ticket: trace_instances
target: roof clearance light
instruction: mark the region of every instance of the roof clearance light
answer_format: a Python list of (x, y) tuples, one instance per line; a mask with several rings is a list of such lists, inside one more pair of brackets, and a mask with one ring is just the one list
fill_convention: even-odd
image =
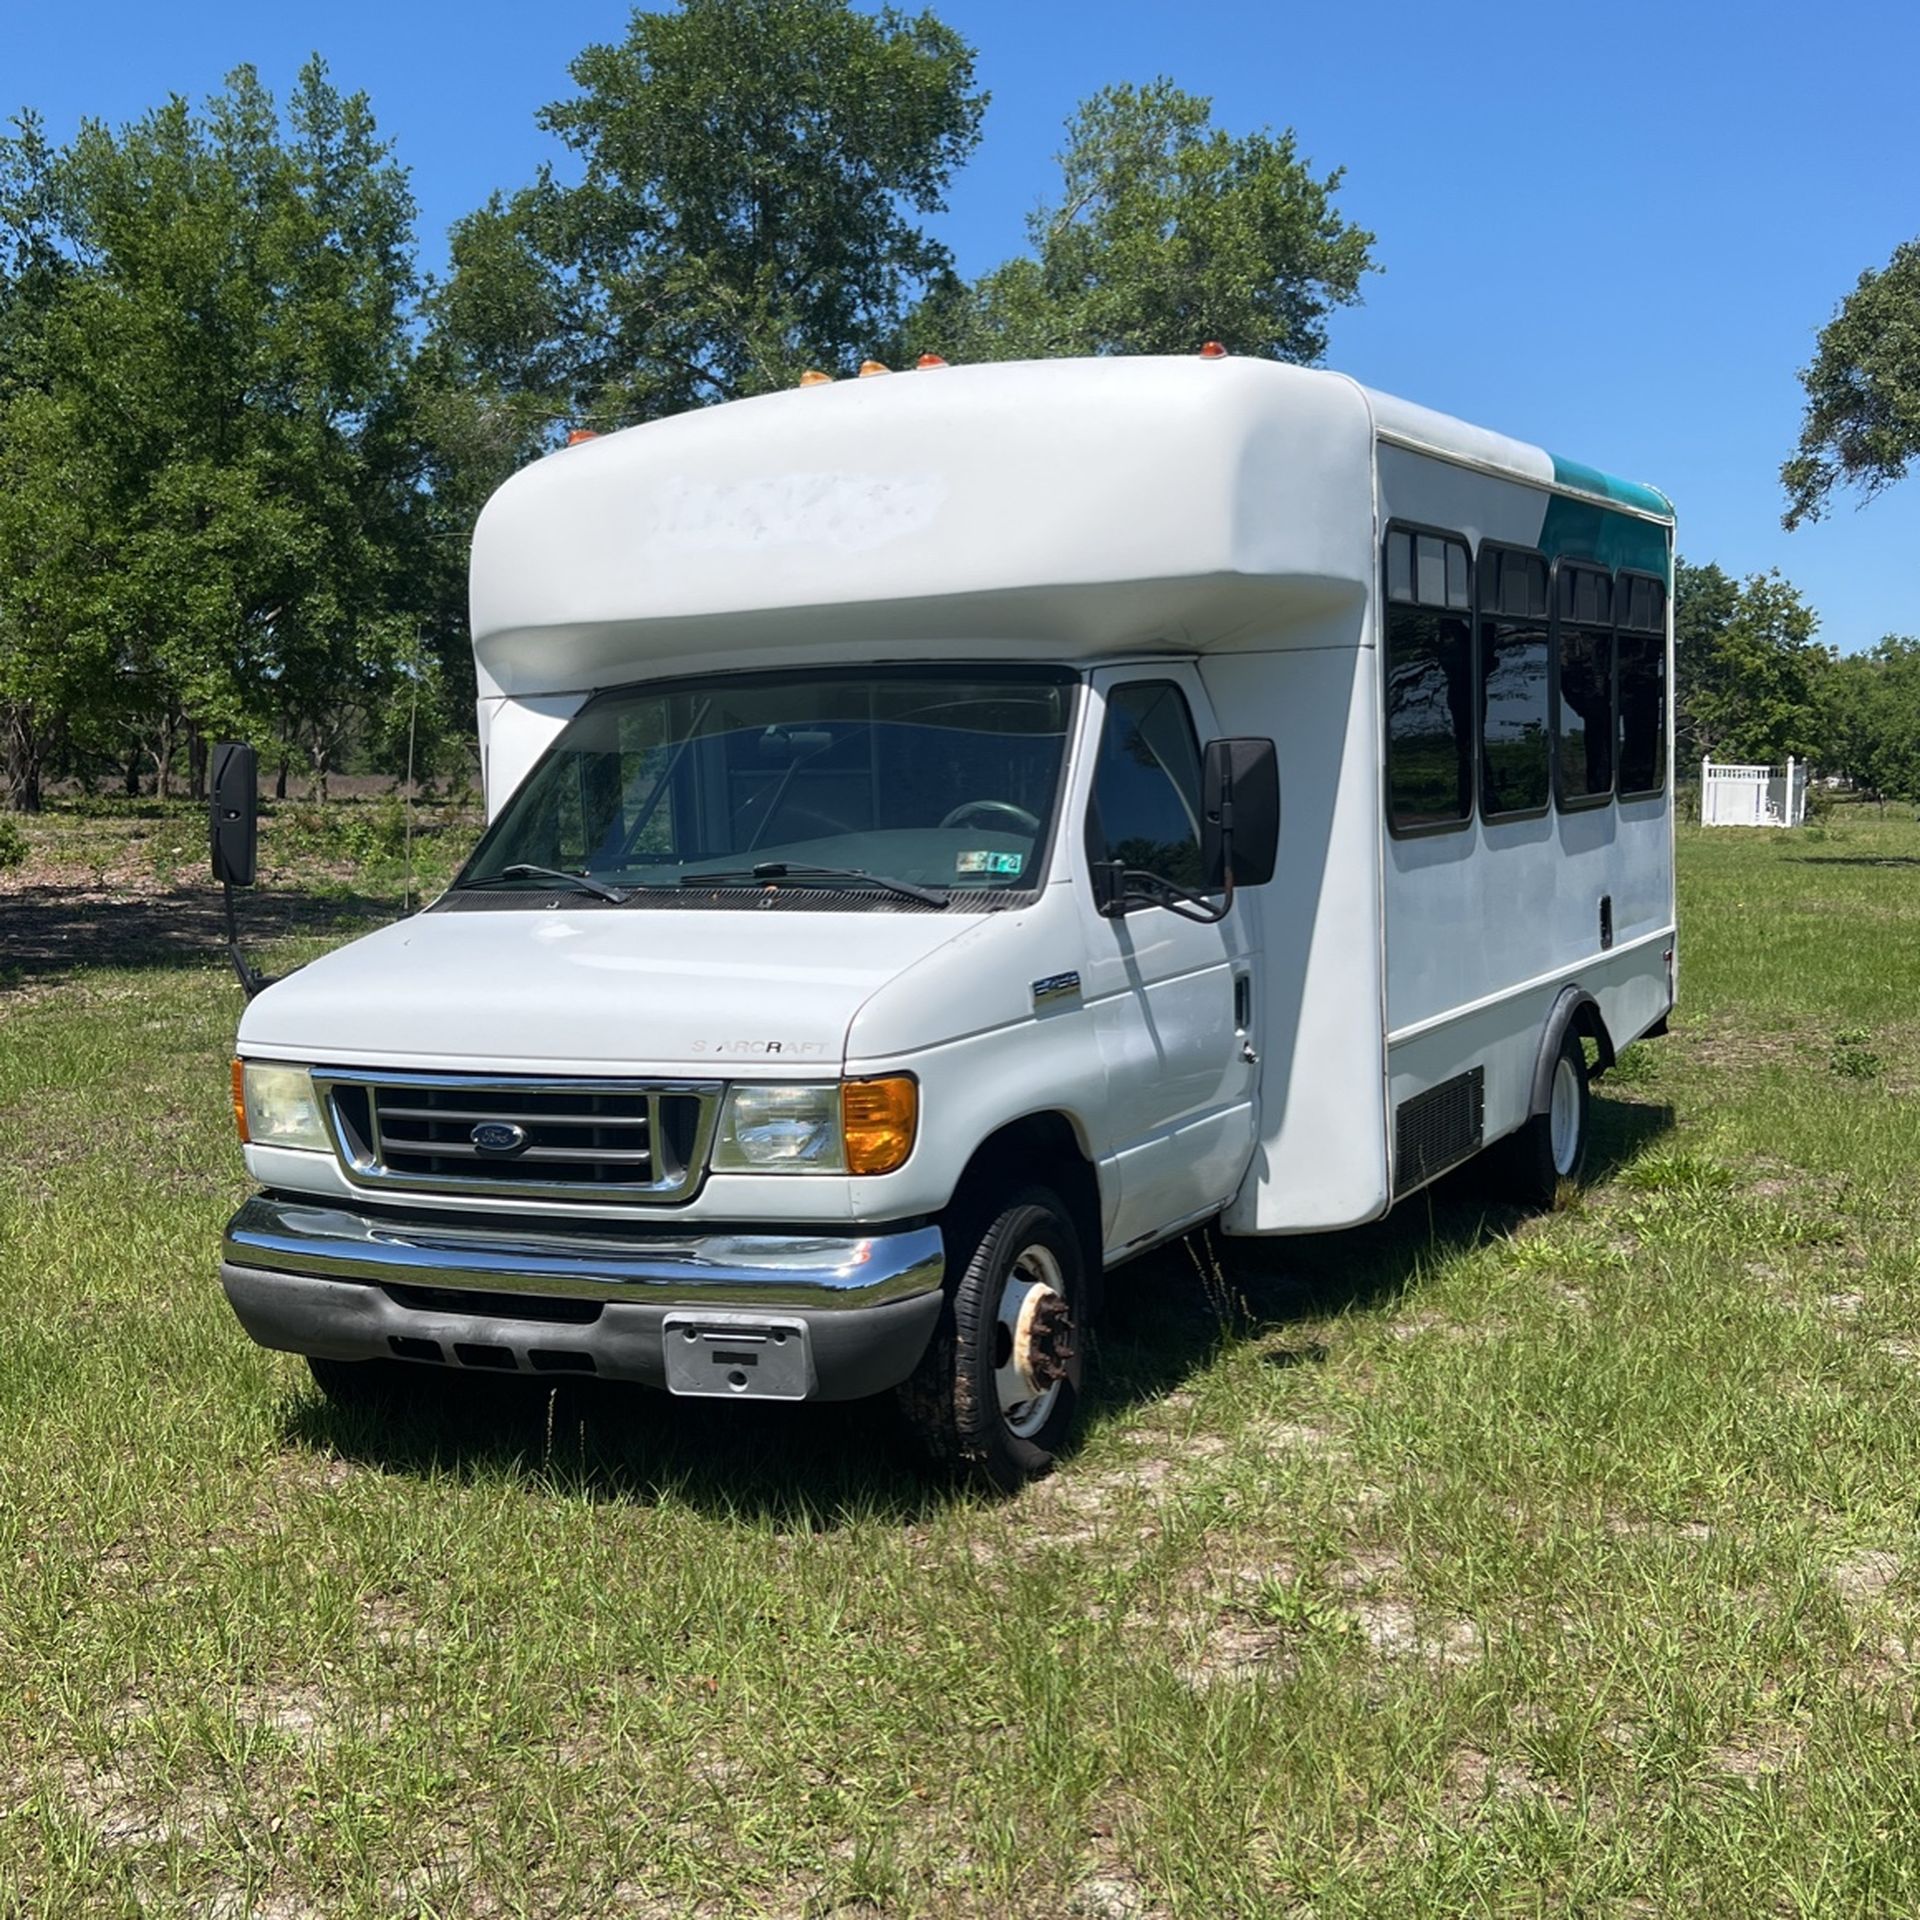
[(926, 370), (947, 367), (949, 363), (941, 356), (931, 353), (924, 353), (918, 357), (917, 367), (922, 370)]
[(816, 369), (810, 369), (803, 372), (797, 384), (802, 388), (810, 387), (833, 383), (833, 376)]
[(566, 442), (569, 447), (576, 446), (599, 437), (597, 431), (584, 428), (574, 428), (569, 431)]
[(863, 378), (889, 373), (890, 369), (882, 363), (869, 359), (862, 361), (859, 370), (859, 376)]
[(1200, 357), (1208, 359), (1219, 359), (1228, 357), (1228, 351), (1222, 342), (1215, 340), (1210, 340), (1205, 342), (1200, 350)]

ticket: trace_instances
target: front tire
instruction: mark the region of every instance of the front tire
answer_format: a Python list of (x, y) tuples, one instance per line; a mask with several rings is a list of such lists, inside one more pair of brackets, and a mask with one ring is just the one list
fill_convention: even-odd
[(920, 1365), (898, 1392), (908, 1424), (926, 1453), (1000, 1491), (1010, 1492), (1052, 1470), (1073, 1428), (1084, 1374), (1088, 1291), (1079, 1236), (1062, 1202), (1050, 1189), (1035, 1187), (1017, 1193), (1002, 1209), (973, 1230), (949, 1222), (958, 1279), (951, 1280), (938, 1324)]
[(1590, 1109), (1589, 1077), (1584, 1048), (1579, 1034), (1569, 1029), (1562, 1039), (1550, 1079), (1547, 1110), (1531, 1117), (1503, 1146), (1506, 1184), (1519, 1204), (1550, 1211), (1582, 1176), (1588, 1149)]

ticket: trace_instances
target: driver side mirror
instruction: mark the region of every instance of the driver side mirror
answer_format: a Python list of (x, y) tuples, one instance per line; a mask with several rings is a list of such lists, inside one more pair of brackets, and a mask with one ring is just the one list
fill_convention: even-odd
[(257, 755), (252, 745), (227, 743), (214, 746), (209, 786), (210, 836), (212, 872), (216, 881), (229, 886), (252, 886), (256, 873), (257, 831)]
[(1205, 891), (1217, 892), (1227, 885), (1229, 850), (1235, 887), (1258, 886), (1270, 882), (1275, 867), (1280, 819), (1280, 798), (1276, 748), (1269, 738), (1224, 738), (1211, 741), (1206, 748), (1202, 772), (1201, 856)]

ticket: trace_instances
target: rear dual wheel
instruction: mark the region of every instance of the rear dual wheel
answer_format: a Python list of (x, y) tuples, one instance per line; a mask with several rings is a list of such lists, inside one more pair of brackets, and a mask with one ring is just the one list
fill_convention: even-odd
[(1062, 1202), (1049, 1188), (1033, 1187), (1017, 1193), (991, 1217), (957, 1215), (949, 1221), (949, 1256), (958, 1265), (927, 1352), (898, 1395), (909, 1425), (928, 1454), (1004, 1492), (1051, 1471), (1073, 1427), (1084, 1373), (1087, 1287), (1079, 1236)]

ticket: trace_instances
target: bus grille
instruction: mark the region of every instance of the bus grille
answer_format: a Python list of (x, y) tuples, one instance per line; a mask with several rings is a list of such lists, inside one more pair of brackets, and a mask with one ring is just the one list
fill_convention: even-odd
[(359, 1185), (397, 1190), (665, 1203), (690, 1196), (705, 1169), (722, 1091), (718, 1084), (599, 1080), (520, 1079), (449, 1075), (379, 1076), (317, 1071), (313, 1078), (329, 1112), (337, 1150), (347, 1175)]

